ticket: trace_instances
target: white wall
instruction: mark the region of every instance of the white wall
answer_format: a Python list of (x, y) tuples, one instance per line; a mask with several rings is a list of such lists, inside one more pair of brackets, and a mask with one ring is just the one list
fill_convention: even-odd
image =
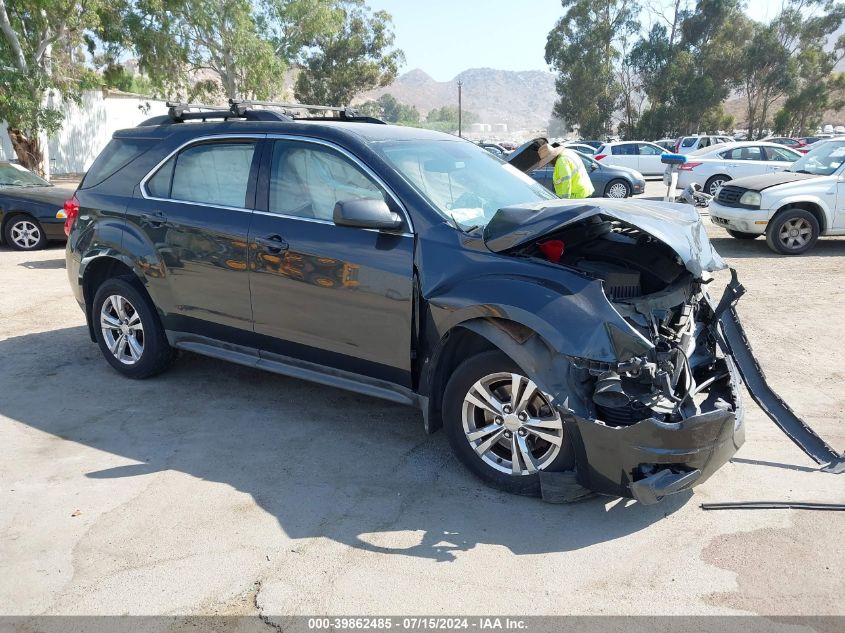
[[(61, 106), (65, 114), (62, 129), (54, 136), (48, 139), (51, 175), (85, 172), (116, 130), (135, 126), (146, 118), (168, 113), (164, 101), (117, 95), (105, 95), (100, 91), (88, 91), (83, 94), (80, 104), (68, 103)], [(0, 121), (0, 160), (7, 160), (15, 157), (4, 123)]]

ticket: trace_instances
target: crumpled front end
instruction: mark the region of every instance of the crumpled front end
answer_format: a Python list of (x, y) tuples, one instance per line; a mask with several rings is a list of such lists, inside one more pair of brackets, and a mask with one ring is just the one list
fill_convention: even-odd
[(601, 212), (580, 219), (520, 245), (512, 254), (541, 259), (575, 270), (602, 283), (604, 305), (595, 307), (595, 315), (608, 314), (608, 307), (622, 318), (623, 327), (604, 319), (604, 326), (614, 349), (613, 360), (569, 356), (566, 380), (556, 380), (555, 401), (566, 420), (566, 427), (576, 451), (578, 479), (582, 485), (597, 492), (632, 497), (649, 504), (703, 482), (735, 453), (744, 441), (743, 414), (739, 390), (739, 375), (724, 342), (717, 309), (705, 290), (711, 278), (707, 270), (722, 268), (716, 255), (704, 269), (695, 257), (682, 257), (678, 250), (638, 226)]

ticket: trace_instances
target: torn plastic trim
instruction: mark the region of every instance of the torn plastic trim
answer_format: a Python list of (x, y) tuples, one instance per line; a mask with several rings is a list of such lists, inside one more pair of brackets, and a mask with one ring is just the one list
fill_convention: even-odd
[(839, 453), (828, 444), (772, 389), (767, 380), (762, 368), (754, 355), (752, 348), (735, 308), (735, 303), (744, 291), (732, 268), (732, 279), (714, 312), (721, 324), (722, 339), (720, 343), (730, 354), (738, 368), (747, 389), (751, 396), (769, 418), (806, 454), (818, 464), (823, 466), (822, 470), (835, 473), (845, 472), (845, 455)]
[(601, 201), (562, 200), (537, 202), (499, 209), (484, 229), (483, 236), (486, 245), (491, 251), (500, 252), (519, 246), (569, 225), (584, 221), (594, 216), (602, 216), (618, 220), (636, 228), (667, 245), (678, 255), (685, 266), (696, 278), (701, 278), (705, 271), (712, 272), (726, 269), (727, 265), (714, 249), (708, 237), (700, 216), (690, 205), (632, 200), (601, 199)]

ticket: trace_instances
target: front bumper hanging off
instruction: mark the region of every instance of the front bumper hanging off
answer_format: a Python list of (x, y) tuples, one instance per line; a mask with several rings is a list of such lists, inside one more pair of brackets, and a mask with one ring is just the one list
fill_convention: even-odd
[(713, 314), (718, 321), (713, 328), (729, 369), (731, 394), (736, 409), (713, 410), (672, 424), (649, 418), (627, 427), (611, 427), (569, 414), (567, 426), (574, 443), (579, 464), (577, 476), (580, 484), (596, 492), (632, 497), (645, 504), (655, 503), (664, 497), (690, 488), (701, 483), (728, 461), (744, 442), (743, 412), (739, 390), (740, 376), (751, 396), (772, 421), (798, 446), (827, 472), (845, 473), (845, 457), (830, 446), (809, 427), (769, 385), (759, 364), (755, 358), (734, 306), (745, 291), (732, 268), (732, 278)]

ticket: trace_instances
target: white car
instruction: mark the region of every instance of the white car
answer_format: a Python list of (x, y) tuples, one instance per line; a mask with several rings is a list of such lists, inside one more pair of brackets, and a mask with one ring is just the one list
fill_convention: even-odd
[[(704, 192), (713, 196), (724, 183), (736, 178), (769, 173), (787, 168), (802, 156), (801, 153), (779, 144), (759, 141), (750, 141), (717, 145), (692, 152), (687, 157), (687, 163), (677, 166), (678, 178), (677, 186), (682, 189), (694, 183), (701, 185)], [(665, 166), (664, 175), (664, 183), (668, 185), (671, 171), (670, 166)]]
[(777, 253), (792, 255), (802, 254), (811, 248), (820, 235), (845, 235), (845, 139), (833, 139), (825, 142), (795, 162), (786, 170), (763, 175), (740, 178), (723, 186), (710, 204), (709, 213), (713, 223), (726, 229), (731, 236), (738, 239), (753, 239), (765, 234), (768, 246)]
[(662, 154), (667, 153), (665, 149), (653, 143), (640, 141), (621, 141), (604, 143), (597, 151), (593, 158), (603, 164), (629, 168), (639, 172), (645, 176), (655, 176), (663, 173), (665, 166), (660, 159)]

